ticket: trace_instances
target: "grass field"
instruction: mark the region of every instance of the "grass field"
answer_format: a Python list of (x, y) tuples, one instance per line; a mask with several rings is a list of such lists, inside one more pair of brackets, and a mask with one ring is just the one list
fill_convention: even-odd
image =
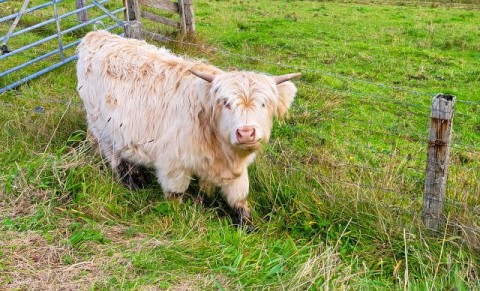
[[(250, 233), (233, 226), (227, 208), (220, 197), (211, 202), (204, 198), (195, 184), (189, 190), (190, 198), (181, 204), (165, 200), (159, 185), (153, 184), (144, 190), (129, 191), (114, 179), (109, 167), (87, 140), (85, 117), (76, 89), (75, 64), (71, 63), (0, 96), (0, 289), (170, 289), (175, 290), (230, 289), (351, 289), (474, 290), (480, 288), (480, 102), (480, 39), (478, 2), (408, 1), (213, 1), (195, 0), (197, 36), (192, 45), (175, 42), (170, 47), (179, 54), (202, 58), (224, 69), (256, 70), (274, 75), (302, 71), (302, 78), (295, 81), (300, 91), (287, 119), (275, 122), (271, 140), (250, 168), (251, 189), (249, 199), (257, 229)], [(423, 228), (421, 214), (431, 97), (440, 92), (455, 94), (457, 98), (445, 211), (446, 223), (442, 231), (434, 232)], [(33, 51), (0, 62), (0, 71), (34, 56)], [(26, 43), (51, 34), (50, 30), (23, 35), (17, 42)], [(10, 77), (0, 80), (0, 88), (14, 80)], [(11, 6), (21, 6), (22, 1), (9, 1)], [(34, 18), (18, 25), (30, 25)]]

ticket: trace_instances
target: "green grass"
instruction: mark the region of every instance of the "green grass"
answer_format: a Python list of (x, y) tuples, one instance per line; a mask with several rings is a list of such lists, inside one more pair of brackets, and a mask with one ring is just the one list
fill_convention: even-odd
[[(224, 69), (245, 69), (277, 74), (301, 71), (304, 77), (295, 81), (300, 91), (287, 119), (275, 123), (271, 141), (250, 168), (251, 191), (249, 197), (257, 229), (250, 234), (233, 226), (221, 197), (212, 202), (202, 198), (194, 184), (189, 191), (190, 197), (182, 204), (164, 199), (159, 185), (154, 184), (141, 191), (129, 191), (116, 182), (108, 166), (87, 140), (85, 116), (76, 92), (75, 69), (72, 63), (0, 96), (0, 289), (51, 288), (116, 289), (360, 289), (465, 290), (479, 288), (480, 238), (479, 220), (480, 136), (479, 50), (478, 9), (467, 1), (461, 3), (384, 1), (195, 1), (197, 46), (174, 44), (172, 48), (178, 53), (203, 58)], [(445, 211), (447, 224), (438, 232), (426, 231), (421, 222), (422, 198), (431, 96), (439, 92), (455, 94), (457, 99)], [(27, 43), (51, 32), (40, 32), (19, 37), (19, 43)], [(20, 63), (34, 56), (34, 51), (14, 57), (11, 62)], [(0, 80), (2, 87), (18, 76)], [(0, 69), (11, 65), (1, 60)]]

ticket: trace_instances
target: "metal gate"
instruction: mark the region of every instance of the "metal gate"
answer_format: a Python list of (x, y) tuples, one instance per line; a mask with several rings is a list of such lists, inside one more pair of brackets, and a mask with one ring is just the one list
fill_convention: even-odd
[(27, 82), (32, 79), (55, 69), (76, 59), (75, 49), (84, 34), (96, 26), (110, 31), (114, 30), (120, 33), (124, 30), (117, 29), (124, 25), (123, 14), (125, 8), (122, 1), (116, 0), (90, 0), (88, 5), (86, 0), (20, 0), (14, 1), (10, 0), (0, 0), (0, 94)]

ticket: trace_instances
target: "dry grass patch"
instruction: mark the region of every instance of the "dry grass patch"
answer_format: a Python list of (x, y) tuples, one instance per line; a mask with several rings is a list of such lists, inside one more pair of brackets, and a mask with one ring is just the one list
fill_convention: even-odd
[(1, 261), (2, 271), (0, 274), (0, 280), (7, 289), (44, 290), (72, 290), (85, 289), (92, 285), (92, 283), (103, 279), (107, 276), (104, 269), (106, 262), (105, 258), (97, 258), (93, 257), (89, 260), (85, 261), (81, 261), (73, 264), (64, 264), (63, 259), (69, 257), (75, 257), (70, 247), (57, 243), (50, 243), (43, 237), (37, 233), (32, 231), (23, 232), (7, 231), (0, 236), (0, 247), (3, 253)]
[(23, 192), (22, 194), (15, 197), (10, 195), (8, 195), (4, 192), (0, 192), (0, 208), (1, 212), (5, 216), (11, 219), (17, 217), (32, 215), (36, 212), (40, 203), (44, 202), (49, 199), (50, 195), (49, 191), (37, 190), (30, 192)]
[[(132, 280), (135, 276), (135, 268), (130, 260), (123, 257), (124, 251), (135, 252), (148, 252), (160, 246), (171, 243), (153, 238), (149, 238), (143, 234), (136, 234), (130, 238), (125, 238), (127, 228), (123, 226), (102, 226), (101, 231), (109, 243), (102, 244), (90, 241), (84, 243), (79, 247), (72, 246), (68, 241), (69, 232), (67, 228), (57, 230), (53, 242), (50, 242), (36, 231), (5, 231), (0, 234), (0, 247), (1, 251), (0, 268), (0, 284), (8, 289), (33, 290), (80, 290), (89, 289), (95, 286), (105, 286), (112, 276), (120, 277), (124, 280)], [(201, 280), (186, 280), (185, 285), (189, 282), (201, 282)], [(61, 232), (63, 236), (58, 236)]]

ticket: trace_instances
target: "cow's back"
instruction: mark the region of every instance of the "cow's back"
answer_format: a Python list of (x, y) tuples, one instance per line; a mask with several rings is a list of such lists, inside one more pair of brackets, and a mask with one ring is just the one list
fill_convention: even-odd
[(166, 148), (175, 148), (174, 152), (168, 154), (185, 155), (187, 136), (192, 132), (198, 131), (194, 120), (200, 107), (194, 105), (200, 101), (198, 96), (207, 92), (196, 92), (194, 83), (203, 82), (188, 72), (190, 68), (206, 66), (200, 62), (184, 59), (174, 55), (165, 49), (157, 48), (142, 41), (122, 38), (104, 31), (89, 32), (82, 41), (78, 49), (79, 56), (77, 71), (79, 93), (86, 109), (89, 128), (98, 140), (112, 146), (115, 152), (126, 158), (147, 165), (152, 165), (158, 157), (158, 153), (164, 153)]

